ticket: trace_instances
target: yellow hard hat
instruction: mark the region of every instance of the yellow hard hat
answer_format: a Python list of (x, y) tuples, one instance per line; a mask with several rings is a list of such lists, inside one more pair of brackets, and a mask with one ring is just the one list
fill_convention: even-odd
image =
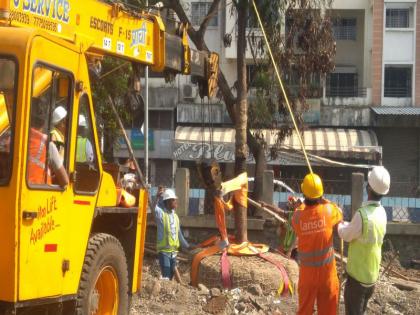
[(309, 199), (316, 199), (322, 197), (324, 192), (323, 185), (321, 179), (318, 175), (313, 173), (314, 174), (307, 174), (304, 179), (301, 185), (301, 189), (304, 196)]

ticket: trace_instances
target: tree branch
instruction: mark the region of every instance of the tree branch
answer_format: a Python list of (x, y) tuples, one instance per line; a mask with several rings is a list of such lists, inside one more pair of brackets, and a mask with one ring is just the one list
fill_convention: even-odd
[(207, 29), (209, 23), (212, 18), (217, 14), (219, 6), (220, 0), (214, 0), (211, 5), (207, 14), (207, 15), (202, 22), (199, 28), (198, 33), (202, 36), (204, 37), (204, 35)]
[[(207, 46), (204, 41), (204, 34), (205, 33), (201, 34), (194, 29), (191, 25), (190, 19), (189, 19), (179, 1), (175, 0), (165, 0), (165, 6), (175, 11), (175, 12), (182, 23), (188, 23), (189, 27), (188, 32), (190, 38), (196, 47), (197, 49), (205, 51), (210, 52), (209, 48)], [(233, 94), (223, 72), (219, 68), (219, 76), (218, 85), (221, 92), (226, 105), (226, 108), (233, 123), (235, 123), (236, 119), (235, 110), (236, 98)]]

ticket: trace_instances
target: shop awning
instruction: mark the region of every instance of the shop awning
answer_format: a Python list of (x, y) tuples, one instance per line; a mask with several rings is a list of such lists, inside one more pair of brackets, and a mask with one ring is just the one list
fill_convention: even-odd
[[(333, 158), (372, 161), (376, 162), (382, 157), (382, 148), (378, 145), (378, 141), (375, 133), (370, 130), (344, 129), (324, 128), (316, 128), (307, 130), (303, 132), (303, 139), (305, 147), (308, 153), (322, 157)], [(212, 131), (208, 128), (194, 127), (177, 127), (175, 134), (174, 145), (174, 154), (173, 158), (176, 160), (196, 160), (202, 158), (203, 150), (206, 158), (214, 158), (220, 162), (234, 162), (234, 156), (235, 130), (231, 128), (214, 128)], [(272, 147), (277, 146), (279, 151), (295, 157), (301, 151), (298, 136), (294, 133), (288, 137), (280, 144), (276, 144), (277, 135), (275, 130), (259, 130), (266, 140), (268, 147)], [(301, 165), (303, 159), (297, 158), (296, 165)], [(283, 164), (281, 159), (280, 161), (268, 161), (274, 164)], [(211, 137), (213, 146), (211, 149), (210, 142)], [(293, 164), (293, 161), (289, 161), (285, 164)], [(255, 133), (258, 131), (251, 131)]]

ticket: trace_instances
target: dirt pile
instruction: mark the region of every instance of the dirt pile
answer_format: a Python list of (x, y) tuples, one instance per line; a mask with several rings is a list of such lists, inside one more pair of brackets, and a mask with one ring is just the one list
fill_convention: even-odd
[[(295, 314), (297, 309), (297, 295), (290, 297), (278, 297), (273, 293), (265, 294), (262, 284), (254, 283), (243, 289), (234, 289), (226, 292), (217, 287), (208, 287), (202, 284), (197, 288), (189, 287), (189, 263), (180, 263), (179, 268), (184, 284), (179, 284), (174, 281), (167, 281), (159, 280), (160, 272), (157, 260), (147, 257), (144, 263), (143, 271), (142, 290), (138, 296), (134, 296), (130, 315), (151, 314), (184, 314), (188, 315), (213, 314), (270, 314)], [(420, 290), (401, 290), (393, 285), (392, 278), (385, 276), (378, 283), (373, 296), (368, 305), (368, 314), (406, 314), (411, 315), (420, 314)], [(343, 296), (341, 296), (340, 305), (340, 314), (344, 314)]]
[(160, 280), (160, 271), (156, 260), (148, 258), (146, 258), (143, 269), (142, 292), (137, 296), (133, 297), (133, 301), (131, 309), (130, 315), (151, 314), (189, 314), (187, 315), (199, 314), (291, 314), (295, 312), (297, 303), (296, 296), (292, 297), (277, 297), (275, 293), (265, 294), (263, 288), (258, 284), (252, 284), (245, 289), (222, 290), (218, 287), (208, 287), (202, 284), (197, 288), (189, 286), (189, 265), (186, 263), (180, 263), (179, 268), (184, 284), (180, 284), (173, 281)]

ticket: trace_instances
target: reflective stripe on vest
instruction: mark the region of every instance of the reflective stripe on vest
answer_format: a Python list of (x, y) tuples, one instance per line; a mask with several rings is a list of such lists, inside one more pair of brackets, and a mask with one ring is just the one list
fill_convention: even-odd
[[(28, 179), (29, 183), (34, 184), (46, 184), (45, 180), (47, 179), (47, 183), (50, 183), (50, 178), (48, 170), (46, 175), (45, 173), (46, 159), (46, 143), (47, 139), (46, 135), (31, 127), (30, 134), (29, 153), (27, 170), (28, 174)], [(45, 174), (47, 177), (46, 179)]]
[(77, 138), (77, 142), (76, 161), (79, 162), (87, 162), (87, 156), (86, 152), (87, 138), (84, 138), (80, 136), (78, 136)]
[(379, 276), (379, 272), (381, 259), (381, 250), (386, 228), (386, 222), (382, 222), (382, 216), (381, 212), (385, 211), (381, 205), (370, 204), (358, 210), (362, 219), (362, 236), (350, 242), (348, 253), (347, 271), (349, 275), (358, 281), (365, 284), (372, 284), (376, 282)]
[[(299, 261), (301, 266), (320, 267), (328, 264), (331, 263), (334, 256), (334, 249), (332, 245), (331, 245), (321, 250), (318, 250), (309, 252), (305, 252), (299, 251), (298, 254)], [(321, 260), (319, 259), (324, 258)]]
[(61, 158), (64, 159), (64, 152), (65, 154), (64, 147), (64, 136), (61, 132), (61, 131), (55, 128), (51, 132), (51, 138), (55, 143), (59, 152)]
[(63, 134), (56, 128), (51, 131), (52, 140), (55, 141), (57, 141), (63, 143), (64, 143), (64, 138)]
[(162, 239), (157, 241), (157, 248), (158, 252), (174, 252), (178, 251), (180, 245), (179, 236), (178, 238), (179, 232), (179, 219), (176, 213), (173, 213), (174, 222), (175, 226), (175, 238), (172, 237), (170, 226), (170, 214), (164, 211), (162, 217), (164, 231), (163, 229), (163, 235)]

